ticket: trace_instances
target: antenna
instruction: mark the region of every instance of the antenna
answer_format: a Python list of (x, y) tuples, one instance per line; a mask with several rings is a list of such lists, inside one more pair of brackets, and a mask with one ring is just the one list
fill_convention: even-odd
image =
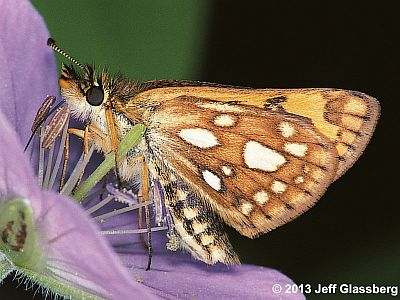
[(54, 39), (50, 38), (48, 38), (47, 42), (47, 46), (48, 46), (68, 59), (84, 70), (85, 70), (84, 66), (74, 58), (68, 54), (59, 47), (56, 44)]

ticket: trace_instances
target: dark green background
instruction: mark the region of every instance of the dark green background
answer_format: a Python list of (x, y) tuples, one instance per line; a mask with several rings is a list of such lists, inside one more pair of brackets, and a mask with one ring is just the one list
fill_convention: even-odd
[[(341, 5), (338, 1), (330, 5), (315, 1), (266, 1), (244, 2), (234, 5), (229, 1), (37, 1), (33, 2), (45, 18), (52, 36), (63, 48), (80, 61), (110, 66), (111, 71), (120, 71), (131, 78), (139, 80), (162, 79), (191, 79), (257, 87), (337, 87), (362, 91), (378, 98), (382, 106), (382, 115), (375, 134), (365, 153), (350, 171), (331, 186), (316, 206), (300, 218), (256, 240), (250, 240), (231, 231), (232, 242), (245, 263), (258, 264), (278, 269), (300, 284), (351, 283), (355, 285), (400, 285), (399, 197), (397, 193), (399, 161), (398, 123), (399, 53), (400, 28), (396, 9), (385, 4), (349, 3)], [(390, 296), (319, 295), (307, 295), (311, 299), (394, 299)], [(32, 292), (24, 292), (22, 288), (15, 290), (9, 280), (0, 290), (2, 300), (6, 289), (11, 287), (9, 299), (31, 299)]]
[(120, 72), (131, 78), (142, 81), (160, 78), (174, 78), (195, 77), (200, 73), (201, 59), (205, 45), (206, 36), (205, 34), (208, 22), (208, 6), (206, 1), (168, 1), (158, 0), (149, 2), (145, 1), (70, 1), (62, 3), (61, 1), (37, 1), (33, 2), (44, 17), (51, 35), (62, 48), (82, 62), (108, 66), (112, 72)]

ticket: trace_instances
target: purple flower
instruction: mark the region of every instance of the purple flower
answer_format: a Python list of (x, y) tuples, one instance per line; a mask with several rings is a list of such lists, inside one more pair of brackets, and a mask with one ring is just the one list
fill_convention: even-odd
[[(284, 294), (274, 294), (271, 287), (275, 284), (294, 284), (291, 280), (277, 271), (257, 266), (209, 266), (195, 261), (188, 254), (166, 251), (165, 232), (153, 234), (154, 257), (151, 271), (144, 271), (148, 256), (138, 242), (138, 238), (131, 235), (113, 235), (107, 240), (100, 234), (97, 226), (84, 210), (71, 199), (51, 191), (40, 190), (29, 160), (37, 156), (38, 148), (34, 148), (33, 157), (23, 152), (21, 144), (26, 142), (30, 134), (31, 123), (40, 104), (48, 94), (58, 94), (56, 69), (52, 52), (45, 45), (48, 33), (41, 18), (33, 8), (29, 1), (21, 0), (8, 1), (0, 0), (0, 100), (0, 280), (13, 270), (55, 293), (69, 297), (80, 298), (87, 296), (116, 299), (149, 299), (153, 298), (206, 299), (280, 299)], [(135, 224), (130, 214), (121, 214), (102, 225), (102, 230), (131, 228)], [(304, 299), (303, 294), (290, 295), (290, 299)]]
[[(158, 295), (168, 299), (284, 299), (304, 299), (303, 294), (293, 294), (273, 293), (272, 289), (279, 286), (283, 289), (286, 284), (294, 284), (290, 279), (278, 271), (264, 267), (248, 265), (230, 266), (219, 264), (212, 266), (197, 261), (189, 255), (184, 253), (167, 251), (165, 245), (167, 241), (164, 232), (153, 234), (153, 245), (154, 249), (152, 271), (145, 271), (147, 257), (138, 240), (129, 239), (125, 236), (121, 237), (113, 236), (109, 239), (114, 249), (136, 279), (146, 285), (155, 289)], [(126, 229), (132, 227), (132, 218), (127, 215), (121, 215), (107, 225), (107, 229)]]

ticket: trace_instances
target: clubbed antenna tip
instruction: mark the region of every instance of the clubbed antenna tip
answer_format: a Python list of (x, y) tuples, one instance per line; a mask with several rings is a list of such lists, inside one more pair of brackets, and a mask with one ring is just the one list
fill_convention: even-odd
[(84, 70), (85, 70), (84, 66), (74, 58), (64, 51), (56, 44), (54, 39), (50, 38), (48, 38), (47, 42), (47, 46), (48, 46), (54, 50), (55, 51), (59, 53), (63, 56), (65, 57), (77, 65)]

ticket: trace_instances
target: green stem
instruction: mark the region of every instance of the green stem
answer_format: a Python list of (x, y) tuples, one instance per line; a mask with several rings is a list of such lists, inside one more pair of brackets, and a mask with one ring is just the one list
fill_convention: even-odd
[[(78, 187), (72, 197), (74, 200), (81, 202), (82, 200), (87, 194), (111, 169), (115, 165), (115, 161), (114, 152), (107, 154), (104, 160), (90, 176), (80, 185)], [(119, 145), (118, 151), (119, 159), (122, 159), (127, 153), (131, 149), (137, 145), (143, 136), (145, 129), (144, 125), (136, 124), (125, 136), (122, 140)]]

